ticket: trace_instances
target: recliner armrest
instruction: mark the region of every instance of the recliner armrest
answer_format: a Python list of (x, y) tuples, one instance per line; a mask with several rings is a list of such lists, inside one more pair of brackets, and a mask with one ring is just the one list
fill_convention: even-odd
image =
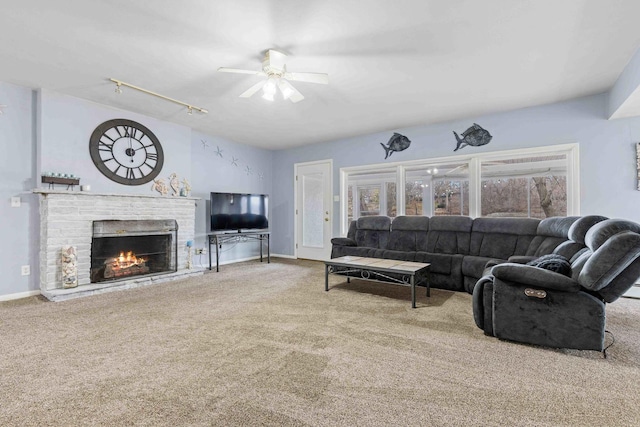
[(332, 244), (338, 246), (357, 246), (357, 244), (353, 239), (349, 238), (337, 237), (339, 238), (332, 238), (331, 241)]
[(492, 268), (491, 272), (496, 278), (506, 282), (510, 282), (524, 286), (530, 286), (567, 292), (578, 292), (581, 288), (580, 284), (571, 278), (555, 272), (532, 266), (512, 263), (503, 263)]
[(516, 255), (508, 258), (508, 262), (513, 263), (521, 264), (525, 264), (538, 258), (539, 257), (533, 256), (526, 256), (522, 255), (520, 256)]

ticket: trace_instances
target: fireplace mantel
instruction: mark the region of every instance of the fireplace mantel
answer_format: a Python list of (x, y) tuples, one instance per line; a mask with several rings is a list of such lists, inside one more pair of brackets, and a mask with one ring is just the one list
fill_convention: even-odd
[[(195, 204), (199, 198), (133, 194), (113, 194), (66, 190), (55, 190), (39, 188), (32, 191), (40, 196), (40, 288), (43, 295), (52, 300), (66, 299), (89, 293), (104, 292), (113, 289), (127, 288), (167, 280), (167, 276), (178, 277), (195, 273), (202, 274), (201, 270), (186, 270), (187, 255), (186, 242), (195, 238)], [(157, 220), (160, 219), (173, 219), (177, 221), (178, 227), (177, 243), (178, 247), (178, 272), (150, 278), (101, 283), (99, 287), (90, 283), (92, 225), (93, 221), (106, 220)], [(61, 277), (61, 258), (60, 251), (63, 246), (75, 246), (77, 250), (78, 284), (77, 288), (63, 289)]]
[(40, 188), (32, 189), (33, 193), (44, 195), (72, 195), (94, 197), (94, 196), (103, 197), (121, 197), (142, 198), (146, 198), (168, 200), (174, 199), (189, 200), (195, 200), (193, 201), (201, 200), (201, 198), (191, 197), (164, 196), (152, 194), (133, 194), (111, 193), (98, 193), (87, 191), (60, 190)]

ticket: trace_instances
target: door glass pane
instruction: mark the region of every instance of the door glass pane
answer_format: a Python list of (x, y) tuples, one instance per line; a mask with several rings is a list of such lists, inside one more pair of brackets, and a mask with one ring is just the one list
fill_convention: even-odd
[(316, 174), (302, 175), (303, 210), (302, 225), (302, 242), (304, 246), (322, 248), (323, 246), (323, 223), (324, 219), (323, 192), (323, 175), (320, 173)]
[(542, 218), (553, 216), (565, 216), (567, 212), (567, 157), (565, 153), (555, 155), (545, 155), (506, 159), (500, 159), (482, 162), (481, 171), (481, 208), (483, 216), (516, 216)]

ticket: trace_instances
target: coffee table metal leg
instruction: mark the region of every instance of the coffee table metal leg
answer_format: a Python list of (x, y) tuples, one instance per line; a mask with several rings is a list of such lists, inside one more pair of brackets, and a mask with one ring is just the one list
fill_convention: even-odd
[(415, 297), (415, 275), (411, 275), (410, 278), (411, 292), (412, 308), (416, 308)]
[(327, 291), (329, 290), (328, 285), (329, 265), (325, 265), (325, 291)]

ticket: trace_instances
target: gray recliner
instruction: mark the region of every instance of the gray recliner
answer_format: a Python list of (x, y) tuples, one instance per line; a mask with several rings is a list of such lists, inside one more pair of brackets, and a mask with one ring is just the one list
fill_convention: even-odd
[(626, 220), (609, 219), (595, 223), (587, 232), (584, 241), (586, 248), (572, 258), (570, 277), (534, 266), (512, 263), (499, 264), (491, 269), (491, 276), (480, 278), (473, 291), (473, 307), (475, 323), (487, 334), (502, 339), (557, 348), (567, 348), (603, 351), (606, 319), (605, 304), (613, 302), (625, 293), (640, 276), (640, 225)]

